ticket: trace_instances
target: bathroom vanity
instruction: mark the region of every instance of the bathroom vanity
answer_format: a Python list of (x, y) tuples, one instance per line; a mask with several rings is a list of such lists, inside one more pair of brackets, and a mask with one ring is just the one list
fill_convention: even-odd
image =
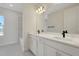
[[(50, 12), (49, 10), (49, 14), (43, 14), (45, 15), (41, 14), (40, 16), (42, 17), (38, 22), (38, 18), (37, 20), (36, 29), (40, 31), (40, 34), (29, 34), (30, 45), (29, 49), (33, 52), (34, 55), (41, 56), (79, 56), (79, 5), (72, 5), (74, 6), (70, 6), (62, 9), (60, 7), (60, 10), (53, 12), (55, 11)], [(64, 33), (64, 31), (62, 36), (62, 32), (63, 30), (67, 30), (66, 33), (66, 38)], [(53, 10), (52, 6), (49, 8), (49, 7), (47, 8), (52, 10)], [(44, 30), (43, 34), (42, 32), (41, 29), (42, 30)]]
[(34, 55), (39, 56), (78, 56), (79, 54), (79, 42), (77, 40), (79, 39), (75, 38), (67, 38), (69, 37), (65, 38), (62, 38), (61, 35), (54, 33), (56, 34), (50, 34), (46, 33), (48, 34), (44, 33), (39, 34), (35, 35), (37, 34), (29, 34), (30, 44), (30, 49)]

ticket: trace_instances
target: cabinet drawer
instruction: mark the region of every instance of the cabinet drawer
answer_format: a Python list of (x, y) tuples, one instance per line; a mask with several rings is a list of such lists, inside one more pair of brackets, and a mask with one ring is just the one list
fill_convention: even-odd
[(69, 56), (69, 54), (67, 54), (61, 51), (57, 51), (56, 54), (56, 56)]

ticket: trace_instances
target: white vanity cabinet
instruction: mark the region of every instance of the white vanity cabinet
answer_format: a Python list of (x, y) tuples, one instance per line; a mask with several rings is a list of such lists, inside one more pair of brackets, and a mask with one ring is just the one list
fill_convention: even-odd
[(37, 55), (37, 45), (38, 47), (37, 37), (33, 35), (31, 35), (29, 36), (30, 40), (29, 39), (30, 43), (30, 49), (34, 55)]
[(46, 45), (44, 45), (44, 56), (56, 56), (56, 49), (53, 48)]
[[(59, 50), (58, 50), (59, 47), (56, 49), (56, 48), (55, 49), (53, 45), (56, 43), (53, 43), (52, 41), (50, 42), (50, 40), (42, 37), (38, 37), (38, 56), (69, 56), (69, 54), (67, 54)], [(52, 43), (50, 46), (50, 43)], [(52, 45), (52, 44), (54, 44)], [(56, 46), (56, 45), (55, 46)]]
[(47, 45), (44, 45), (44, 56), (69, 56), (69, 55), (61, 51)]
[(30, 45), (29, 49), (31, 50), (34, 55), (40, 56), (44, 56), (44, 45), (42, 40), (43, 39), (38, 36), (32, 35), (30, 34), (29, 36), (29, 40), (30, 44), (28, 45)]
[(55, 38), (49, 38), (49, 39), (44, 37), (32, 35), (30, 35), (30, 49), (35, 55), (40, 56), (78, 56), (79, 54), (79, 47), (73, 45), (63, 42), (60, 41), (60, 42), (56, 40), (55, 42)]
[(42, 42), (38, 41), (38, 56), (44, 56), (44, 44)]

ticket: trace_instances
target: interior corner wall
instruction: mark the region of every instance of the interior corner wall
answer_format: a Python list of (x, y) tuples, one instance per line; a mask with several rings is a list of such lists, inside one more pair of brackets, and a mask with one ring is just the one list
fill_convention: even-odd
[(29, 34), (27, 33), (34, 33), (35, 35), (36, 31), (36, 18), (35, 11), (33, 5), (27, 4), (24, 9), (23, 11), (23, 15), (22, 20), (23, 18), (23, 24), (22, 22), (23, 26), (23, 31), (22, 29), (23, 33), (22, 34), (23, 36), (21, 41), (23, 50), (24, 51), (29, 49), (29, 43), (28, 42), (29, 40), (27, 35)]

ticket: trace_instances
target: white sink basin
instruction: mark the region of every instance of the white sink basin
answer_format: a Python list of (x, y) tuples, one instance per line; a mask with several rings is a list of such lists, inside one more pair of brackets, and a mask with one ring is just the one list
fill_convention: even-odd
[(60, 37), (53, 37), (56, 38), (58, 40), (70, 42), (79, 43), (79, 40), (78, 42), (79, 38), (69, 37), (64, 37), (66, 38)]
[(72, 41), (72, 38), (68, 37), (65, 38), (61, 37), (53, 37), (57, 39), (57, 40), (61, 40)]

